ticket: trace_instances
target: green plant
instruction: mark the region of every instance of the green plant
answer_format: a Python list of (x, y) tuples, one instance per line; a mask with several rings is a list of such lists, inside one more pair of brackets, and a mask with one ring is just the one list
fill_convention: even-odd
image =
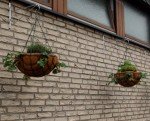
[(55, 74), (62, 72), (61, 71), (61, 69), (59, 68), (63, 67), (67, 67), (65, 63), (61, 62), (60, 64), (59, 62), (53, 70), (52, 73)]
[(44, 56), (36, 63), (41, 67), (44, 68), (45, 64), (46, 66), (47, 60), (48, 55), (52, 53), (52, 49), (45, 45), (38, 43), (32, 43), (31, 45), (27, 46), (27, 53), (40, 53)]
[[(27, 53), (41, 53), (42, 55), (42, 56), (37, 63), (41, 68), (44, 68), (48, 60), (48, 55), (52, 53), (52, 52), (51, 48), (48, 47), (42, 44), (36, 43), (32, 43), (31, 45), (27, 46)], [(19, 55), (20, 57), (22, 53), (18, 52), (14, 52), (16, 53), (8, 53), (3, 59), (4, 66), (8, 71), (12, 71), (16, 70), (17, 59), (19, 59)], [(53, 68), (53, 73), (56, 74), (62, 71), (59, 69), (62, 67), (66, 67), (65, 63), (61, 62), (63, 63), (58, 63), (54, 69)]]
[[(124, 78), (125, 78), (131, 81), (133, 80), (133, 74), (132, 73), (137, 71), (137, 67), (133, 64), (132, 64), (130, 60), (125, 60), (123, 64), (119, 65), (118, 68), (117, 73), (122, 72), (124, 72), (125, 73)], [(111, 81), (107, 83), (108, 86), (111, 82), (112, 83), (118, 84), (118, 80), (116, 76), (116, 75), (117, 74), (111, 73), (108, 78), (111, 78)], [(143, 72), (140, 72), (140, 78), (146, 78), (147, 73)]]
[(21, 55), (21, 53), (20, 52), (17, 52), (13, 53), (8, 53), (3, 59), (4, 66), (3, 64), (3, 66), (9, 71), (17, 70), (16, 69), (16, 63), (18, 62), (15, 61), (17, 57)]
[(133, 64), (132, 64), (130, 60), (125, 60), (124, 63), (118, 66), (118, 72), (132, 71), (137, 71), (137, 67)]
[(27, 53), (42, 53), (44, 55), (52, 53), (52, 49), (45, 45), (38, 43), (32, 43), (31, 45), (27, 46)]

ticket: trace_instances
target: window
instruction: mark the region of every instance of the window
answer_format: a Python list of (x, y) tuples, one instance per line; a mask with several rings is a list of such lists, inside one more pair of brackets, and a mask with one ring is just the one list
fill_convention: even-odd
[(32, 0), (34, 1), (47, 6), (52, 7), (52, 0)]
[(127, 36), (131, 38), (133, 37), (148, 43), (149, 41), (150, 43), (150, 17), (148, 13), (145, 12), (147, 11), (142, 10), (141, 7), (137, 8), (137, 5), (135, 5), (126, 1), (124, 1), (124, 12), (125, 28), (125, 34), (127, 34)]
[(125, 0), (32, 0), (47, 6), (48, 6), (52, 8), (52, 9), (55, 13), (59, 13), (59, 15), (67, 16), (71, 18), (72, 20), (80, 22), (86, 25), (92, 26), (93, 27), (97, 29), (104, 30), (104, 31), (114, 35), (120, 37), (127, 39), (129, 39), (132, 41), (149, 48), (150, 44), (146, 44), (150, 42), (150, 14), (148, 13), (150, 10), (150, 4), (149, 4), (143, 0), (137, 0), (133, 1)]
[(113, 14), (111, 13), (113, 9), (111, 5), (112, 4), (111, 0), (68, 0), (67, 4), (68, 14), (84, 20), (95, 24), (98, 25), (108, 28), (113, 28), (113, 16), (112, 16)]

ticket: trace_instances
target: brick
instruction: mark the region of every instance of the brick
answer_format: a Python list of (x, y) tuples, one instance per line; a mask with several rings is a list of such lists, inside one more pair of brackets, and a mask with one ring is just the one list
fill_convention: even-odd
[(59, 105), (59, 101), (47, 100), (46, 103), (46, 105)]
[(50, 112), (42, 112), (44, 113), (39, 113), (37, 114), (39, 118), (40, 117), (51, 117), (52, 115), (52, 113)]
[(90, 119), (90, 115), (85, 115), (87, 116), (80, 116), (80, 120), (85, 120)]
[(69, 42), (69, 40), (60, 38), (57, 38), (57, 42), (63, 43), (64, 44), (68, 44)]
[(30, 105), (44, 105), (45, 103), (45, 101), (43, 100), (31, 100), (30, 103)]
[(39, 120), (41, 121), (54, 121), (56, 119), (52, 118), (48, 118), (44, 119)]
[(56, 36), (59, 36), (60, 34), (60, 32), (59, 31), (49, 30), (48, 29), (48, 34)]
[(48, 87), (56, 87), (56, 83), (54, 82), (43, 82), (43, 86)]
[(37, 81), (31, 80), (29, 81), (27, 81), (27, 85), (36, 87), (37, 86), (42, 86), (42, 82), (41, 81)]
[(47, 94), (35, 94), (35, 99), (48, 99), (49, 97), (49, 95)]
[(21, 88), (22, 87), (14, 86), (3, 86), (3, 90), (6, 91), (16, 92), (20, 92)]
[(24, 34), (16, 33), (14, 34), (15, 38), (23, 40), (27, 40), (28, 36)]
[(0, 48), (3, 49), (11, 50), (12, 52), (13, 48), (13, 45), (4, 43), (0, 43)]
[[(26, 29), (31, 28), (31, 25), (28, 21), (28, 23), (21, 21), (19, 21), (15, 24), (19, 27), (28, 28)], [(31, 31), (31, 30), (30, 29), (30, 31)]]
[(0, 114), (2, 114), (6, 112), (6, 108), (0, 108)]
[(69, 34), (69, 30), (65, 28), (58, 27), (58, 31), (62, 32), (60, 33), (65, 33)]
[[(3, 42), (11, 44), (17, 44), (17, 40), (13, 38), (2, 36), (0, 36), (1, 43), (2, 42)], [(6, 49), (6, 48), (5, 47), (5, 49)]]
[(69, 88), (69, 84), (65, 83), (59, 83), (57, 84), (59, 88)]
[(55, 111), (55, 106), (46, 106), (42, 107), (42, 110), (45, 111)]
[(11, 120), (15, 120), (19, 119), (19, 114), (4, 114), (6, 115), (1, 115), (1, 121)]
[(71, 29), (69, 30), (77, 31), (77, 27), (72, 26), (67, 24), (66, 28)]
[(62, 117), (60, 118), (55, 118), (55, 121), (68, 121), (67, 118), (63, 117), (65, 118)]
[(14, 26), (13, 25), (13, 30), (16, 32), (20, 33), (27, 34), (27, 31), (29, 31), (25, 28)]
[(18, 99), (34, 99), (34, 94), (18, 94)]
[(4, 8), (7, 9), (8, 8), (8, 4), (3, 2), (1, 2), (0, 7), (0, 8)]
[(23, 107), (8, 107), (8, 112), (18, 113), (23, 112), (25, 112), (25, 108)]
[(62, 99), (75, 99), (74, 95), (64, 95), (63, 94)]
[(80, 88), (80, 85), (78, 84), (70, 84), (70, 88)]
[(64, 27), (65, 25), (65, 23), (55, 20), (54, 19), (54, 24), (59, 26)]
[(27, 114), (20, 114), (20, 119), (28, 119), (37, 118), (37, 116), (38, 115), (29, 113)]
[(37, 92), (37, 88), (35, 87), (22, 87), (22, 92)]
[(2, 78), (4, 79), (0, 79), (0, 84), (5, 84), (16, 85), (17, 81), (18, 80), (12, 79)]
[(42, 108), (40, 107), (26, 107), (26, 111), (29, 112), (38, 112), (42, 111)]
[(52, 89), (50, 88), (39, 88), (38, 92), (39, 91), (41, 93), (51, 93), (52, 91)]
[(8, 13), (7, 9), (1, 9), (0, 14), (1, 15), (7, 15)]
[(20, 101), (16, 100), (2, 100), (2, 105), (5, 106), (15, 106), (20, 105)]
[(1, 94), (0, 92), (0, 99), (15, 99), (17, 97), (15, 93), (6, 93), (2, 92)]

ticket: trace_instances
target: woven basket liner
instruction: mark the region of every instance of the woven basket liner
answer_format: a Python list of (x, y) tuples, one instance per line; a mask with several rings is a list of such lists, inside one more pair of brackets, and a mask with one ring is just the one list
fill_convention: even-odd
[(28, 76), (37, 77), (41, 77), (50, 73), (55, 67), (58, 64), (58, 60), (57, 56), (53, 55), (49, 55), (48, 58), (48, 60), (45, 66), (43, 67), (45, 68), (40, 67), (37, 63), (43, 56), (42, 54), (38, 53), (27, 53), (23, 54), (17, 58), (16, 59), (17, 64), (16, 64), (19, 70), (23, 73)]
[(126, 78), (125, 74), (126, 76), (126, 73), (129, 73), (127, 72), (119, 72), (115, 74), (116, 79), (117, 77), (117, 82), (121, 85), (125, 87), (131, 87), (139, 83), (139, 82), (141, 78), (141, 73), (140, 72), (128, 72), (130, 73), (131, 73), (131, 77), (130, 78)]

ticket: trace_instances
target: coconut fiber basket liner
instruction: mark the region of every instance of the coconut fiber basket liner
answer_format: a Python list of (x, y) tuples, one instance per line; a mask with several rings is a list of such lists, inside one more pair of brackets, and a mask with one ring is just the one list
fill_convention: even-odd
[[(134, 72), (129, 71), (125, 72), (119, 72), (115, 74), (115, 76), (117, 80), (117, 82), (121, 85), (125, 87), (131, 87), (139, 83), (139, 82), (141, 78), (141, 72)], [(127, 73), (131, 73), (131, 76), (129, 77), (127, 77)]]
[(26, 54), (21, 54), (20, 56), (16, 58), (16, 65), (21, 72), (28, 76), (35, 77), (41, 77), (50, 73), (55, 67), (58, 63), (58, 59), (57, 56), (53, 55), (49, 55), (47, 59), (48, 59), (46, 65), (45, 64), (44, 68), (39, 66), (37, 63), (43, 56), (42, 54), (38, 53), (24, 53)]

